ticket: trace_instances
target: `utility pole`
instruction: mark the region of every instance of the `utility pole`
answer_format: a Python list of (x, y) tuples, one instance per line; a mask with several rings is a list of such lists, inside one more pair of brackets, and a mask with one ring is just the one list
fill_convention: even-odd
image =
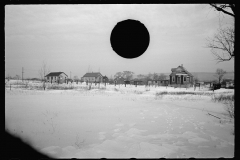
[(24, 74), (23, 70), (23, 66), (22, 69), (22, 82), (23, 80), (23, 72)]
[(71, 78), (71, 70), (70, 72), (70, 80)]

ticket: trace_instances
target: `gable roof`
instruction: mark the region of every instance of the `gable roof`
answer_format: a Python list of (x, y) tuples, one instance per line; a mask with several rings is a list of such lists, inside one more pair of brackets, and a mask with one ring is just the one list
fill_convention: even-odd
[(45, 76), (45, 77), (54, 76), (58, 76), (63, 73), (67, 76), (64, 72), (50, 72), (50, 73)]
[(90, 73), (86, 73), (83, 77), (95, 77), (102, 76), (100, 72), (94, 72)]
[(117, 77), (113, 79), (115, 80), (113, 81), (124, 81), (126, 79), (123, 77)]
[[(192, 77), (194, 76), (189, 72), (182, 66), (178, 66), (177, 68), (173, 68), (171, 69), (172, 73), (171, 72), (170, 76), (176, 75), (178, 73), (185, 73)], [(179, 68), (183, 71), (177, 71), (177, 70)]]

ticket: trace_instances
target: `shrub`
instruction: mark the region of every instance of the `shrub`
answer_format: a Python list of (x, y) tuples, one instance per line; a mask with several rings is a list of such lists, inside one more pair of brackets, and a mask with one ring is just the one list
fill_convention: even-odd
[(230, 118), (234, 118), (235, 117), (234, 114), (234, 101), (230, 101), (223, 103), (225, 104), (225, 108)]
[(213, 94), (212, 99), (213, 101), (218, 102), (225, 102), (223, 103), (230, 101), (234, 101), (234, 94)]
[(208, 92), (187, 92), (183, 91), (177, 92), (173, 92), (161, 91), (163, 92), (158, 92), (157, 91), (156, 96), (171, 95), (211, 95), (214, 93)]
[(66, 90), (73, 89), (75, 88), (71, 85), (72, 86), (66, 86), (56, 85), (52, 85), (47, 87), (48, 89), (57, 90)]
[(140, 91), (134, 90), (134, 93), (137, 94), (142, 94), (144, 92)]
[(99, 90), (106, 90), (106, 87), (100, 87)]

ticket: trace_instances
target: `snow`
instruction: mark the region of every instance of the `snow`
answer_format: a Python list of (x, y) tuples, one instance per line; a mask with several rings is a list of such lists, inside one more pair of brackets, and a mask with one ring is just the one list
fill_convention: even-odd
[[(100, 89), (93, 84), (92, 90), (82, 89), (87, 84), (72, 84), (77, 88), (73, 90), (32, 90), (14, 87), (10, 91), (9, 87), (5, 89), (5, 114), (6, 128), (9, 132), (27, 140), (30, 144), (38, 150), (44, 153), (57, 158), (155, 158), (187, 158), (191, 157), (200, 158), (205, 158), (234, 157), (234, 135), (231, 133), (234, 128), (234, 123), (226, 116), (226, 112), (222, 103), (218, 103), (211, 101), (211, 96), (199, 95), (165, 95), (158, 99), (155, 94), (162, 91), (175, 92), (183, 91), (202, 92), (211, 92), (213, 91), (206, 91), (202, 88), (194, 90), (193, 88), (183, 88), (161, 87), (129, 86), (109, 85), (105, 86), (101, 84)], [(216, 94), (234, 94), (234, 90), (226, 89), (219, 89), (214, 92)], [(210, 115), (208, 113), (221, 118), (221, 120)]]

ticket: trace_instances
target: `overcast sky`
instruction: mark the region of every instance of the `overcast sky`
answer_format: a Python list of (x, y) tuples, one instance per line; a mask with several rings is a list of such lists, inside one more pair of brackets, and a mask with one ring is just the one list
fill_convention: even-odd
[[(216, 64), (215, 57), (211, 54), (210, 49), (206, 48), (206, 39), (216, 33), (219, 23), (226, 25), (233, 23), (232, 17), (225, 14), (221, 14), (206, 4), (182, 4), (176, 5), (172, 4), (168, 5), (158, 4), (144, 5), (140, 4), (136, 5), (119, 5), (115, 4), (113, 5), (5, 5), (5, 75), (9, 74), (14, 77), (17, 74), (21, 76), (22, 66), (24, 69), (24, 77), (38, 77), (38, 71), (41, 67), (44, 60), (50, 67), (52, 72), (62, 71), (69, 75), (81, 77), (87, 72), (89, 65), (93, 72), (100, 71), (103, 75), (112, 76), (117, 72), (127, 70), (132, 71), (136, 74), (159, 73), (167, 73), (171, 72), (171, 68), (175, 68), (182, 64), (190, 72), (215, 72), (218, 67), (230, 72), (234, 70), (234, 61), (225, 62)], [(133, 19), (141, 21), (148, 29), (150, 36), (150, 43), (148, 49), (141, 57), (131, 60), (120, 57), (112, 50), (110, 42), (110, 35), (113, 28), (118, 22), (127, 19)]]

